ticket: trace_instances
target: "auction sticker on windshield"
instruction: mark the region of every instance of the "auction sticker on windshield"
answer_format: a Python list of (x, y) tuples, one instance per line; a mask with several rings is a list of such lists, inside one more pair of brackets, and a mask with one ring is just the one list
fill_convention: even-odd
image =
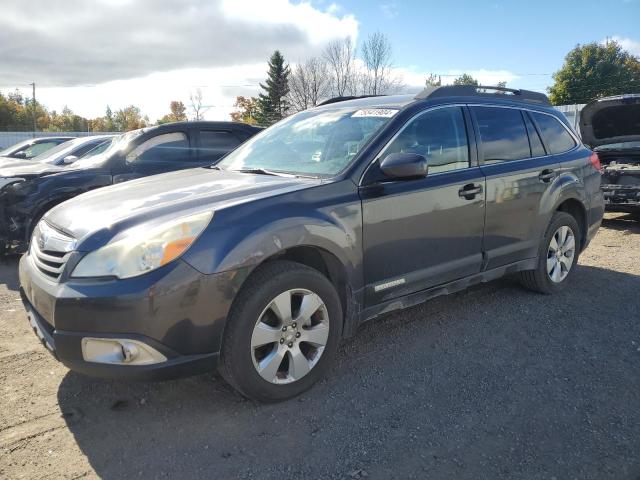
[(351, 117), (376, 117), (389, 118), (395, 115), (398, 110), (394, 109), (362, 109), (353, 113)]

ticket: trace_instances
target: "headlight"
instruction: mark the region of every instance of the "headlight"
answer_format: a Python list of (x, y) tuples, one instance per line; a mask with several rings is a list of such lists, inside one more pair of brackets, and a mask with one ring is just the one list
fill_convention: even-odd
[(122, 279), (132, 277), (146, 273), (166, 264), (182, 255), (196, 239), (208, 224), (213, 216), (213, 212), (205, 212), (164, 223), (149, 230), (142, 228), (134, 229), (123, 237), (83, 257), (73, 271), (72, 277), (94, 277), (115, 276)]

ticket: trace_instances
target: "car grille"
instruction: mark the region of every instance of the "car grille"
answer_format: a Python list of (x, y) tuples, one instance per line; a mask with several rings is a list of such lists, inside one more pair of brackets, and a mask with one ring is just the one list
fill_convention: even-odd
[(31, 241), (30, 254), (35, 265), (40, 272), (54, 280), (58, 280), (64, 269), (66, 263), (69, 257), (75, 248), (76, 244), (75, 239), (53, 228), (45, 222), (41, 220), (35, 228)]

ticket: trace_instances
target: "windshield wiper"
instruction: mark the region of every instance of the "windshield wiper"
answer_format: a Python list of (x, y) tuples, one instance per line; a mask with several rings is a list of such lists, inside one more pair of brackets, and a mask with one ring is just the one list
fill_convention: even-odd
[(247, 169), (234, 170), (237, 172), (242, 173), (260, 174), (286, 177), (291, 177), (295, 179), (296, 175), (282, 172), (277, 172), (262, 168), (251, 168)]

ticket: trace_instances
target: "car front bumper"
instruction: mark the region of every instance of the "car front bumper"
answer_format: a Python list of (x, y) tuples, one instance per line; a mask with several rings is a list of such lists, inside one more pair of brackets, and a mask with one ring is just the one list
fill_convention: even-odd
[[(49, 351), (70, 369), (90, 376), (148, 380), (172, 378), (201, 373), (215, 368), (221, 344), (223, 330), (232, 301), (246, 275), (242, 270), (209, 275), (202, 274), (184, 261), (179, 260), (141, 276), (123, 280), (68, 279), (60, 283), (43, 275), (27, 253), (21, 258), (19, 270), (21, 295), (31, 327)], [(129, 364), (118, 362), (88, 359), (83, 346), (90, 339), (118, 342), (135, 342), (157, 352), (163, 360), (147, 364)]]

